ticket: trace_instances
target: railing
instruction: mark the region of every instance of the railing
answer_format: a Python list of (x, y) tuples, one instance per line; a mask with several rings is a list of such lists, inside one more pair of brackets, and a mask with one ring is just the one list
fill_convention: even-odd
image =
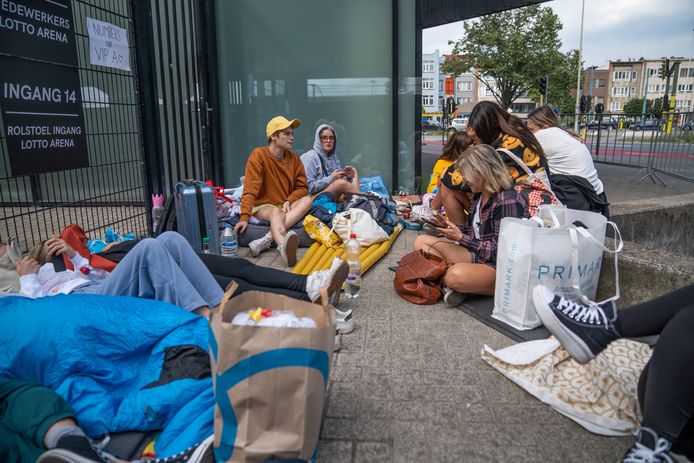
[[(594, 161), (609, 164), (643, 168), (645, 173), (644, 178), (649, 177), (655, 182), (659, 178), (654, 174), (658, 172), (694, 182), (694, 112), (681, 112), (677, 113), (667, 113), (661, 118), (646, 118), (604, 113), (601, 122), (597, 120), (598, 115), (591, 113), (580, 118), (580, 133), (593, 156)], [(571, 131), (574, 126), (574, 115), (561, 115), (562, 124)]]
[(133, 60), (132, 72), (91, 64), (86, 18), (93, 18), (119, 26), (129, 32), (130, 55), (134, 55), (131, 15), (128, 2), (107, 2), (99, 0), (71, 0), (78, 60), (74, 68), (78, 74), (81, 87), (86, 139), (89, 157), (89, 167), (20, 176), (12, 176), (4, 126), (0, 123), (0, 239), (5, 240), (10, 236), (18, 238), (22, 250), (27, 250), (37, 242), (57, 233), (68, 223), (78, 223), (89, 233), (102, 234), (109, 225), (124, 232), (148, 233), (146, 200), (138, 100), (136, 91), (137, 81)]

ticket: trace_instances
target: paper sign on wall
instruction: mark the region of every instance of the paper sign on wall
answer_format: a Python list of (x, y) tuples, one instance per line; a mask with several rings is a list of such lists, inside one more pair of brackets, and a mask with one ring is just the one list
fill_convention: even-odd
[(129, 49), (127, 35), (127, 31), (124, 29), (109, 23), (90, 18), (86, 18), (89, 38), (90, 58), (90, 63), (92, 64), (115, 68), (127, 71), (130, 71)]

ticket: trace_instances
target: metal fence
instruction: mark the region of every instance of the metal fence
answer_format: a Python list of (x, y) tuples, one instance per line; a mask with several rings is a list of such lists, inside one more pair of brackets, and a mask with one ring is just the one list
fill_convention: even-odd
[(131, 57), (135, 55), (129, 2), (109, 0), (72, 0), (72, 8), (79, 73), (90, 167), (16, 177), (11, 176), (4, 123), (1, 128), (0, 138), (0, 240), (12, 236), (17, 237), (24, 251), (37, 242), (59, 232), (68, 223), (78, 223), (89, 233), (101, 235), (109, 225), (125, 232), (147, 233), (148, 225), (141, 138), (136, 72), (129, 72), (90, 64), (86, 17), (93, 18), (116, 25), (128, 31)]
[(149, 171), (148, 182), (152, 193), (169, 195), (178, 181), (187, 178), (207, 179), (215, 177), (212, 166), (209, 130), (212, 116), (209, 101), (206, 69), (209, 49), (204, 28), (207, 1), (185, 0), (173, 2), (167, 0), (133, 1), (133, 7), (138, 20), (137, 27), (143, 97), (145, 105), (145, 146)]
[[(645, 171), (643, 178), (649, 177), (654, 182), (658, 180), (657, 172), (664, 173), (682, 179), (694, 182), (694, 112), (668, 113), (662, 118), (645, 118), (606, 113), (602, 115), (602, 120), (598, 121), (596, 114), (588, 114), (580, 119), (580, 131), (596, 162), (641, 168)], [(562, 124), (571, 130), (574, 126), (574, 115), (561, 115)]]
[[(150, 195), (154, 193), (170, 194), (176, 182), (184, 178), (216, 179), (220, 170), (212, 165), (212, 115), (209, 110), (207, 60), (214, 47), (209, 45), (207, 24), (210, 20), (212, 2), (189, 0), (170, 2), (166, 0), (71, 0), (86, 134), (89, 156), (89, 167), (27, 176), (11, 176), (4, 126), (0, 122), (0, 241), (11, 235), (19, 239), (21, 248), (26, 251), (35, 243), (57, 233), (68, 223), (79, 223), (89, 235), (102, 236), (108, 227), (145, 236), (151, 234)], [(127, 30), (132, 72), (90, 65), (86, 17), (107, 22)]]

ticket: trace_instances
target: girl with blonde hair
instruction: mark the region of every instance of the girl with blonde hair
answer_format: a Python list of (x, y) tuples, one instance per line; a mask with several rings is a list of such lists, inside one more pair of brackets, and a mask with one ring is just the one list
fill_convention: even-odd
[(413, 250), (421, 250), (443, 257), (450, 265), (444, 277), (444, 302), (450, 306), (458, 305), (470, 294), (492, 295), (494, 291), (496, 270), (496, 255), (501, 219), (507, 217), (528, 218), (529, 214), (526, 200), (513, 187), (513, 181), (506, 166), (495, 149), (488, 145), (476, 145), (466, 150), (454, 165), (469, 186), (473, 194), (471, 205), (466, 224), (457, 225), (447, 219), (445, 226), (436, 229), (447, 239), (421, 234), (415, 241)]

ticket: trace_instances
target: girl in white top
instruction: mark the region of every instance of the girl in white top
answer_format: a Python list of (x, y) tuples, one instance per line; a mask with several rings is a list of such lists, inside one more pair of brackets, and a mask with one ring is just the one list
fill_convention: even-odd
[(528, 116), (527, 126), (534, 134), (544, 151), (552, 174), (569, 175), (585, 178), (593, 187), (597, 195), (603, 194), (604, 189), (593, 163), (590, 152), (580, 138), (563, 129), (555, 112), (548, 106), (542, 106), (532, 111)]

